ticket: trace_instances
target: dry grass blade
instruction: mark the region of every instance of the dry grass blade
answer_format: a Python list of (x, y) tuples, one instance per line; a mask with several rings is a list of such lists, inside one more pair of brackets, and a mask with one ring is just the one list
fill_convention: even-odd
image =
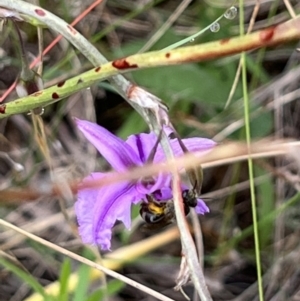
[[(19, 228), (1, 219), (0, 220), (0, 224), (5, 227), (9, 228), (49, 248), (55, 251), (65, 255), (89, 266), (95, 269), (122, 281), (138, 289), (143, 291), (159, 300), (166, 301), (171, 301), (173, 300), (151, 289), (115, 272), (110, 269), (103, 266), (85, 258), (69, 251), (59, 246), (34, 235)], [(157, 246), (157, 242), (161, 244), (160, 238), (150, 238), (151, 242), (143, 246), (142, 255), (145, 251), (145, 249), (149, 251), (148, 245), (151, 245), (151, 249), (152, 248)], [(173, 231), (173, 235), (169, 235), (172, 231), (167, 232), (167, 235), (169, 238), (165, 240), (167, 241), (174, 239), (174, 234), (177, 238), (177, 230)], [(112, 260), (118, 260), (120, 255), (110, 256), (110, 263)], [(72, 279), (71, 283), (73, 288), (77, 285)], [(138, 250), (135, 245), (134, 248), (132, 249)], [(133, 253), (133, 255), (137, 255), (137, 253)], [(72, 278), (76, 277), (74, 274)], [(31, 299), (37, 301), (36, 297), (35, 299)], [(120, 262), (116, 265), (119, 266)], [(121, 256), (124, 256), (123, 252)], [(26, 299), (29, 301), (30, 299)], [(50, 289), (53, 290), (53, 288)]]
[[(300, 146), (300, 142), (293, 142), (275, 141), (269, 142), (262, 141), (260, 142), (253, 143), (249, 151), (246, 144), (236, 142), (220, 145), (217, 147), (210, 153), (204, 156), (198, 157), (190, 153), (176, 159), (176, 161), (169, 161), (164, 163), (147, 165), (140, 167), (133, 168), (130, 171), (122, 173), (114, 173), (99, 180), (94, 180), (86, 181), (84, 185), (85, 188), (101, 187), (107, 185), (120, 182), (126, 180), (136, 180), (145, 177), (151, 176), (163, 172), (168, 173), (175, 169), (179, 169), (183, 168), (187, 170), (194, 168), (196, 164), (201, 164), (202, 168), (205, 169), (228, 164), (247, 160), (250, 156), (253, 159), (270, 158), (280, 156), (289, 156), (295, 159), (297, 163), (297, 153)], [(61, 192), (60, 187), (53, 186), (51, 190), (41, 192), (37, 190), (28, 189), (14, 190), (1, 190), (0, 202), (15, 202), (33, 200), (43, 196), (51, 196), (60, 195)], [(78, 182), (74, 183), (69, 183), (71, 191), (76, 192), (78, 188)]]

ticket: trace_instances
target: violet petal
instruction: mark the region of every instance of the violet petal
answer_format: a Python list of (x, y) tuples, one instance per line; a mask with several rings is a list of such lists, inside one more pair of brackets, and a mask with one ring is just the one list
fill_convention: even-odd
[(201, 199), (197, 199), (197, 206), (195, 208), (196, 213), (198, 214), (202, 214), (202, 215), (209, 212), (210, 211), (208, 207), (205, 202)]
[[(98, 196), (101, 191), (101, 188), (95, 188), (83, 189), (79, 189), (78, 194), (77, 202), (75, 204), (75, 210), (79, 227), (79, 233), (81, 237), (83, 242), (87, 244), (93, 244), (93, 236), (92, 234), (94, 210), (96, 204), (98, 200)], [(87, 177), (83, 180), (83, 184), (91, 180), (97, 180), (107, 176), (107, 173), (93, 173)]]
[(143, 133), (135, 135), (132, 135), (127, 138), (126, 142), (135, 152), (138, 155), (142, 162), (146, 163), (147, 160), (157, 140), (157, 136), (152, 132), (148, 134), (144, 133)]
[[(182, 141), (188, 150), (189, 152), (193, 152), (196, 155), (204, 155), (210, 151), (217, 144), (213, 140), (205, 138), (189, 138), (185, 139), (182, 139)], [(175, 157), (178, 157), (184, 155), (184, 152), (179, 144), (177, 139), (171, 139), (170, 142), (173, 152)], [(154, 162), (160, 162), (165, 160), (165, 156), (163, 152), (159, 150), (156, 154), (154, 160)]]
[(79, 129), (84, 135), (97, 149), (102, 155), (110, 164), (115, 170), (120, 171), (124, 171), (133, 166), (142, 164), (141, 160), (140, 160), (133, 149), (121, 139), (111, 133), (104, 128), (94, 123), (88, 121), (82, 120), (76, 118), (75, 121)]
[(169, 187), (164, 187), (160, 189), (153, 192), (153, 195), (156, 200), (162, 201), (169, 200), (173, 198), (173, 194), (172, 190), (169, 185)]
[(93, 239), (93, 243), (100, 245), (102, 249), (110, 249), (110, 244), (112, 232), (112, 228), (117, 220), (122, 221), (127, 229), (129, 229), (131, 225), (131, 207), (132, 203), (136, 203), (140, 201), (144, 198), (144, 195), (138, 195), (133, 184), (128, 182), (122, 182), (107, 186), (103, 189), (102, 193), (98, 195), (98, 200), (95, 206), (93, 214), (93, 227), (92, 231)]
[[(126, 142), (134, 150), (141, 160), (142, 162), (146, 162), (152, 149), (156, 142), (157, 136), (152, 132), (148, 134), (142, 133), (143, 134), (133, 135), (129, 136)], [(210, 151), (216, 144), (213, 140), (205, 138), (199, 138), (190, 138), (182, 139), (182, 141), (186, 147), (189, 151), (197, 154), (197, 152), (203, 155)], [(184, 153), (179, 144), (177, 139), (170, 139), (170, 143), (175, 156), (175, 157), (182, 156)], [(154, 158), (154, 162), (161, 162), (165, 160), (165, 155), (160, 145), (159, 144)], [(172, 132), (171, 128), (165, 127), (164, 129), (166, 133), (171, 134)]]
[(161, 173), (156, 176), (151, 177), (150, 176), (147, 184), (147, 178), (141, 179), (136, 182), (136, 189), (138, 193), (143, 194), (151, 194), (156, 191), (161, 189), (162, 188), (171, 186), (171, 182), (172, 176), (169, 174), (163, 174)]
[[(157, 141), (157, 137), (155, 133), (153, 132), (149, 132), (151, 133), (144, 133), (132, 135), (127, 138), (126, 142), (131, 148), (135, 150), (142, 162), (146, 163), (147, 160), (154, 146)], [(164, 132), (165, 132), (168, 137), (173, 131), (170, 127), (166, 126), (164, 126)], [(160, 145), (158, 145), (157, 152), (163, 154), (163, 151)]]

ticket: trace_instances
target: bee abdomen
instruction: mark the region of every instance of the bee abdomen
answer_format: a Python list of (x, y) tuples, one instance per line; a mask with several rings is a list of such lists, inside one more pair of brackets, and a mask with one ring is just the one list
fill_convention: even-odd
[(143, 218), (145, 222), (150, 224), (157, 223), (163, 220), (164, 216), (164, 212), (162, 209), (161, 213), (157, 212), (155, 212), (149, 207), (147, 203), (143, 203), (141, 204), (140, 213), (141, 217)]

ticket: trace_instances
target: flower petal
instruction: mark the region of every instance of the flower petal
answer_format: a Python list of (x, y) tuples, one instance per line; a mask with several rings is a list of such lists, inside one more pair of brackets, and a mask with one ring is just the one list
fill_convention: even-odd
[(157, 200), (162, 201), (169, 200), (173, 198), (173, 192), (171, 188), (172, 187), (164, 187), (160, 189), (153, 192), (154, 198)]
[[(134, 150), (144, 164), (148, 158), (151, 151), (157, 140), (157, 136), (152, 132), (148, 134), (143, 133), (136, 135), (132, 135), (127, 138), (126, 143)], [(182, 141), (188, 150), (191, 152), (201, 153), (203, 155), (210, 151), (216, 144), (213, 140), (205, 138), (199, 138), (190, 138), (182, 139)], [(175, 157), (182, 156), (184, 152), (179, 144), (177, 139), (173, 138), (175, 139), (170, 139), (170, 143), (174, 153)], [(165, 155), (160, 145), (159, 144), (153, 162), (160, 162), (165, 160)], [(164, 132), (168, 135), (172, 134), (172, 129), (168, 127), (164, 127)]]
[(208, 207), (202, 199), (197, 199), (197, 206), (195, 208), (196, 213), (199, 214), (204, 214), (209, 212), (210, 211)]
[(137, 181), (135, 185), (136, 189), (139, 194), (151, 194), (161, 189), (171, 187), (171, 182), (172, 176), (169, 174), (161, 173), (156, 176), (141, 179)]
[(146, 162), (157, 140), (157, 136), (152, 132), (148, 133), (149, 134), (143, 133), (129, 136), (126, 141), (126, 144), (130, 146), (144, 163)]
[[(93, 224), (93, 216), (94, 210), (99, 194), (103, 188), (94, 188), (92, 189), (79, 189), (77, 202), (75, 204), (75, 210), (79, 227), (79, 233), (84, 243), (91, 244), (93, 243), (93, 230), (92, 232)], [(83, 181), (83, 183), (92, 180), (102, 179), (101, 178), (107, 175), (107, 173), (93, 173), (87, 177)]]
[(112, 228), (117, 220), (124, 222), (125, 227), (129, 229), (131, 225), (131, 204), (136, 203), (140, 201), (144, 198), (144, 195), (138, 195), (132, 183), (126, 182), (121, 183), (114, 184), (105, 187), (105, 191), (98, 195), (98, 200), (93, 213), (93, 243), (100, 245), (102, 249), (110, 249), (110, 244), (112, 232)]
[[(153, 132), (149, 132), (151, 133), (144, 133), (132, 135), (127, 138), (126, 142), (131, 148), (135, 150), (142, 162), (146, 162), (154, 146), (157, 141), (157, 135)], [(164, 125), (163, 129), (167, 136), (168, 136), (173, 133), (173, 130), (169, 127)], [(157, 148), (157, 153), (161, 153), (163, 156), (164, 152), (159, 144)]]
[[(210, 151), (217, 143), (214, 141), (210, 139), (206, 138), (200, 138), (196, 137), (194, 138), (188, 138), (182, 139), (183, 143), (190, 152), (201, 152), (201, 155), (204, 151), (206, 153)], [(172, 150), (173, 148), (175, 155), (178, 151), (178, 149), (181, 150), (181, 148), (177, 140), (178, 139), (172, 139), (171, 142)]]
[(132, 148), (121, 139), (111, 133), (104, 128), (94, 123), (88, 121), (82, 120), (76, 118), (75, 121), (79, 129), (84, 135), (97, 149), (102, 155), (110, 164), (115, 170), (120, 171), (124, 171), (133, 166), (142, 164), (141, 161)]
[[(187, 139), (182, 139), (183, 144), (185, 145), (189, 152), (193, 152), (196, 155), (204, 155), (210, 151), (217, 144), (213, 140), (205, 138), (185, 138)], [(184, 152), (179, 144), (177, 139), (171, 139), (170, 142), (175, 157), (178, 157), (184, 155)], [(155, 162), (160, 162), (164, 160), (165, 160), (165, 156), (163, 152), (162, 151), (158, 151), (155, 156), (154, 161)]]

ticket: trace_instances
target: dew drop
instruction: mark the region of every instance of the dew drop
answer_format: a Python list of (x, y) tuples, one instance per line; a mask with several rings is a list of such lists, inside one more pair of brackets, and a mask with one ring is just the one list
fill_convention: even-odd
[(14, 162), (13, 167), (13, 168), (17, 173), (21, 173), (25, 170), (24, 166), (18, 163)]
[(231, 20), (235, 18), (237, 14), (238, 11), (236, 7), (234, 6), (233, 6), (227, 10), (224, 14), (224, 17), (227, 19)]
[(36, 115), (40, 115), (40, 116), (44, 114), (44, 108), (43, 107), (39, 107), (34, 109), (33, 108), (33, 113)]
[(191, 38), (190, 41), (191, 43), (195, 41), (195, 38)]
[(45, 110), (43, 106), (42, 109), (41, 107), (38, 115), (43, 115)]
[(218, 22), (214, 22), (216, 23), (213, 23), (210, 27), (211, 32), (218, 32), (220, 29), (220, 24)]
[(44, 107), (40, 107), (33, 109), (34, 110), (28, 112), (27, 115), (29, 116), (33, 114), (36, 115), (41, 115), (39, 116), (43, 115), (45, 110)]

